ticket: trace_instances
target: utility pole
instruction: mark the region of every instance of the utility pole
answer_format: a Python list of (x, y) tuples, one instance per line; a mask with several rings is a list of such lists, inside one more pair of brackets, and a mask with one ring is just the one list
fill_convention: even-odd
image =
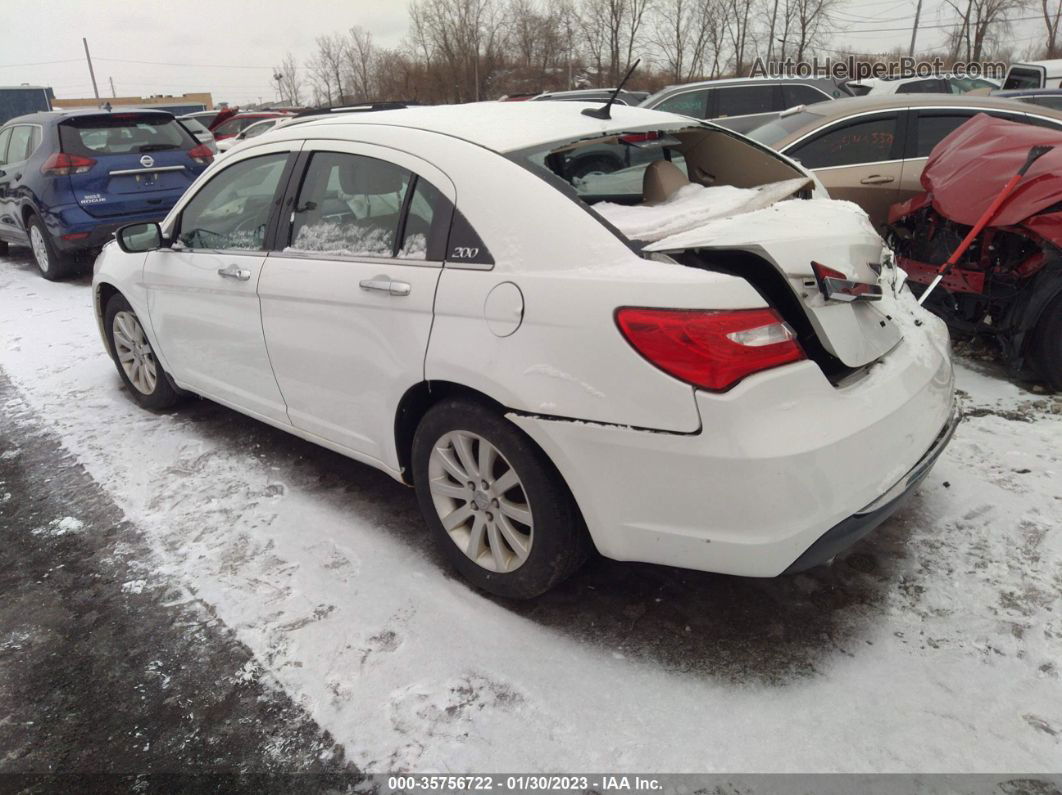
[(922, 0), (918, 0), (916, 10), (912, 31), (911, 40), (909, 50), (909, 56), (913, 57), (915, 48), (916, 37), (920, 18), (920, 13), (922, 6)]
[(108, 77), (112, 93), (112, 98), (116, 98), (117, 97), (116, 90), (114, 84), (113, 77)]
[(90, 55), (87, 39), (83, 37), (83, 43), (94, 92), (94, 95), (97, 100), (101, 99), (99, 93)]

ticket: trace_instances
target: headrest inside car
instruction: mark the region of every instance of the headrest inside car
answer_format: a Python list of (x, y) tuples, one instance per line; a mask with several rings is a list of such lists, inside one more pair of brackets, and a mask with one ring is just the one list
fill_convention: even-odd
[(354, 168), (341, 168), (339, 173), (341, 187), (345, 193), (355, 195), (373, 195), (388, 194), (400, 192), (403, 186), (403, 172), (391, 165), (371, 158), (359, 158)]

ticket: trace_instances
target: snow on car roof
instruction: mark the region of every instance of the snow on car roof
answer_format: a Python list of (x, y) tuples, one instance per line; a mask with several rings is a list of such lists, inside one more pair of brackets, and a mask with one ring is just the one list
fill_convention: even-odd
[(301, 122), (308, 125), (337, 124), (370, 124), (406, 127), (429, 130), (463, 139), (498, 152), (511, 152), (554, 141), (573, 140), (622, 131), (645, 129), (679, 129), (699, 123), (670, 113), (628, 106), (612, 105), (610, 120), (600, 120), (582, 114), (581, 110), (588, 107), (602, 107), (602, 102), (570, 102), (561, 103), (541, 102), (482, 102), (457, 105), (415, 106), (398, 109), (367, 112), (337, 113)]

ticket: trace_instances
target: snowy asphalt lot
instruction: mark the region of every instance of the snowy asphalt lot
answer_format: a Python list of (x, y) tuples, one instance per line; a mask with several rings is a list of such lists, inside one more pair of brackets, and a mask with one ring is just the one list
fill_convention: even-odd
[(316, 774), (301, 781), (356, 783), (360, 771), (642, 771), (1059, 772), (1062, 760), (1062, 400), (1029, 392), (977, 363), (962, 361), (957, 374), (968, 416), (922, 490), (902, 512), (831, 567), (766, 582), (596, 559), (570, 582), (533, 603), (510, 604), (482, 597), (451, 576), (425, 537), (412, 493), (389, 477), (203, 400), (160, 415), (144, 412), (128, 399), (95, 331), (88, 277), (56, 285), (40, 279), (24, 249), (0, 259), (0, 739), (0, 773), (282, 772)]

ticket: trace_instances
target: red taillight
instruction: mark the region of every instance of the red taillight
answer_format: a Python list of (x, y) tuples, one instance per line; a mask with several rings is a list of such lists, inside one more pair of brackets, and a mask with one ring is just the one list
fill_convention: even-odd
[(671, 375), (696, 386), (713, 391), (724, 391), (752, 373), (804, 359), (805, 355), (792, 330), (773, 309), (724, 311), (623, 308), (616, 312), (617, 324), (628, 342), (652, 364)]
[(198, 163), (210, 163), (213, 158), (213, 154), (210, 149), (206, 144), (201, 144), (189, 150), (188, 151), (188, 155)]
[(843, 280), (847, 280), (850, 278), (843, 273), (817, 262), (812, 261), (811, 265), (814, 272), (820, 281), (829, 278)]
[(61, 152), (51, 155), (40, 168), (43, 174), (55, 176), (64, 176), (85, 173), (97, 162), (93, 159), (86, 157)]

